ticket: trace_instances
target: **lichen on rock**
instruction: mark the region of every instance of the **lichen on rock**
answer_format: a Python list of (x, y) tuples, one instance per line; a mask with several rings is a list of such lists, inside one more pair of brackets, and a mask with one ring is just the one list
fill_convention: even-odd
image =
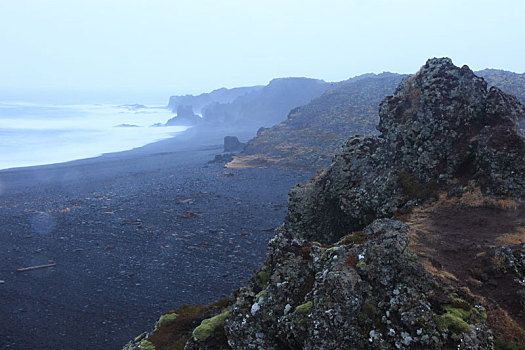
[[(451, 338), (468, 343), (463, 333), (475, 332), (475, 338), (488, 344), (490, 334), (483, 319), (471, 318), (460, 319), (462, 325), (467, 325), (468, 329), (453, 326), (441, 327), (441, 320), (448, 320), (448, 310), (444, 307), (455, 302), (448, 296), (446, 288), (440, 285), (424, 270), (408, 247), (407, 227), (401, 222), (389, 219), (379, 219), (364, 229), (367, 240), (361, 243), (336, 245), (325, 248), (311, 244), (304, 239), (295, 237), (281, 228), (270, 244), (266, 265), (272, 273), (263, 299), (255, 297), (256, 279), (252, 279), (249, 285), (239, 291), (230, 317), (226, 322), (226, 329), (229, 345), (235, 349), (251, 348), (256, 349), (328, 349), (391, 348), (411, 346), (418, 348), (439, 348), (451, 345)], [(298, 292), (309, 276), (314, 276), (314, 282), (305, 296)], [(346, 264), (348, 256), (356, 256), (363, 264), (354, 266)], [(256, 302), (259, 311), (253, 314), (249, 311)], [(305, 256), (303, 247), (310, 247), (309, 254)], [(472, 348), (476, 348), (477, 343), (471, 343)]]

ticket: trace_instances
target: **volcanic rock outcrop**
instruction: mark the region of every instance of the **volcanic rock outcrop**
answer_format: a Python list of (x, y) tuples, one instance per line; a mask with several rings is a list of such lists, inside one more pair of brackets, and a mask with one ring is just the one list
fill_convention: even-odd
[[(269, 244), (267, 259), (246, 286), (234, 292), (230, 300), (205, 307), (181, 307), (162, 316), (153, 332), (142, 336), (127, 345), (127, 349), (183, 349), (215, 349), (468, 349), (517, 348), (525, 342), (525, 316), (518, 306), (525, 306), (523, 275), (523, 228), (525, 184), (525, 140), (518, 130), (518, 120), (525, 115), (525, 108), (514, 98), (493, 87), (487, 90), (487, 84), (467, 67), (458, 68), (447, 58), (429, 60), (415, 75), (403, 80), (392, 96), (387, 97), (380, 105), (380, 136), (352, 137), (343, 146), (330, 167), (305, 184), (296, 186), (290, 191), (288, 216)], [(466, 239), (463, 213), (483, 215), (484, 220), (475, 233)], [(460, 265), (457, 276), (451, 271), (443, 257)], [(498, 239), (510, 245), (496, 248), (491, 242)], [(497, 217), (495, 230), (485, 230)], [(503, 238), (490, 236), (501, 230)], [(442, 214), (450, 215), (450, 227)]]
[(439, 188), (452, 192), (461, 192), (464, 185), (471, 180), (476, 182), (486, 194), (522, 196), (525, 188), (524, 140), (518, 130), (518, 120), (524, 116), (525, 109), (515, 98), (492, 86), (488, 92), (486, 82), (477, 76), (466, 66), (459, 68), (453, 65), (450, 59), (435, 59), (428, 61), (416, 75), (403, 80), (392, 96), (385, 99), (379, 107), (380, 122), (378, 128), (381, 133), (379, 137), (352, 137), (346, 141), (326, 175), (291, 190), (289, 203), (290, 211), (285, 225), (288, 229), (300, 232), (308, 239), (315, 239), (324, 242), (333, 242), (350, 230), (355, 230), (380, 217), (390, 217), (410, 200), (428, 196)]
[(477, 72), (476, 71), (476, 75), (485, 79), (490, 86), (496, 86), (503, 91), (516, 97), (523, 104), (525, 104), (525, 73), (521, 73), (521, 74), (503, 70), (495, 69), (485, 69)]

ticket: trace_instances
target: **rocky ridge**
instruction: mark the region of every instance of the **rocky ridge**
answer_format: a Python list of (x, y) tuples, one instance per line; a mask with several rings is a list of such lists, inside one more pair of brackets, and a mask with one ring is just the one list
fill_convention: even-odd
[(342, 85), (334, 87), (305, 105), (294, 109), (289, 113), (287, 119), (278, 124), (266, 129), (259, 130), (256, 136), (250, 140), (245, 150), (228, 166), (232, 168), (237, 167), (264, 167), (323, 168), (329, 165), (336, 151), (344, 142), (349, 135), (373, 135), (377, 134), (376, 126), (379, 120), (377, 113), (377, 107), (383, 98), (394, 90), (404, 76), (399, 74), (389, 73), (375, 74), (367, 74), (350, 79), (341, 83)]
[[(127, 345), (127, 349), (450, 349), (518, 349), (525, 341), (525, 314), (518, 309), (525, 307), (523, 276), (523, 227), (525, 184), (525, 140), (518, 130), (518, 120), (525, 115), (525, 109), (515, 98), (494, 87), (487, 90), (487, 84), (466, 66), (456, 67), (449, 58), (429, 59), (418, 73), (402, 81), (392, 96), (387, 97), (380, 105), (379, 136), (358, 136), (349, 138), (335, 157), (329, 169), (320, 173), (309, 182), (295, 187), (290, 191), (288, 216), (269, 244), (266, 262), (257, 270), (247, 286), (235, 291), (228, 301), (195, 310), (177, 309), (162, 316), (153, 332), (144, 335)], [(472, 274), (472, 284), (453, 274), (439, 254), (428, 260), (434, 249), (460, 241), (465, 227), (458, 223), (457, 234), (447, 238), (443, 231), (452, 230), (441, 221), (417, 221), (416, 215), (436, 213), (438, 207), (444, 207), (454, 215), (480, 210), (489, 224), (493, 213), (517, 221), (500, 236), (469, 237), (477, 253), (457, 261), (461, 265), (490, 262), (500, 275), (484, 270), (479, 278), (465, 266), (465, 273)], [(432, 244), (432, 238), (424, 228), (435, 228), (437, 224), (445, 225), (436, 234), (442, 241)], [(497, 282), (489, 283), (493, 277), (505, 282), (499, 290)], [(492, 241), (509, 243), (495, 249)], [(170, 341), (160, 342), (164, 334), (171, 334)], [(499, 298), (502, 292), (511, 295), (508, 299)], [(518, 308), (509, 306), (508, 301), (517, 302)]]
[[(385, 95), (390, 94), (405, 75), (390, 73), (366, 74), (342, 82), (340, 86), (332, 88), (306, 105), (293, 109), (285, 121), (266, 129), (261, 129), (254, 138), (250, 140), (245, 151), (235, 157), (234, 161), (229, 164), (229, 168), (258, 167), (265, 167), (318, 169), (328, 167), (335, 153), (350, 135), (377, 135), (376, 127), (379, 121), (377, 107)], [(474, 73), (485, 79), (489, 86), (496, 86), (506, 93), (516, 96), (521, 103), (525, 103), (525, 74), (519, 74), (502, 70), (486, 69)], [(525, 129), (525, 119), (520, 122), (521, 130)]]
[(490, 86), (495, 86), (499, 88), (503, 91), (509, 94), (516, 96), (521, 103), (525, 105), (525, 73), (521, 73), (521, 74), (503, 70), (497, 69), (485, 69), (480, 71), (476, 71), (476, 75), (485, 79)]

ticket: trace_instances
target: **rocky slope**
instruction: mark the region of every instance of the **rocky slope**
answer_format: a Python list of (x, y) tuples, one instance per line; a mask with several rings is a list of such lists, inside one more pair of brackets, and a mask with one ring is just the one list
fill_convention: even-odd
[[(228, 166), (232, 168), (253, 167), (306, 168), (315, 169), (328, 167), (334, 154), (350, 135), (377, 135), (376, 126), (378, 122), (377, 107), (385, 95), (391, 93), (404, 76), (391, 73), (377, 74), (366, 74), (347, 81), (342, 86), (328, 91), (308, 104), (292, 110), (286, 120), (268, 129), (263, 129), (250, 141), (244, 152), (236, 157)], [(475, 73), (484, 78), (490, 86), (496, 86), (506, 93), (516, 96), (521, 103), (525, 103), (525, 74), (519, 74), (502, 70), (486, 69)], [(521, 123), (521, 128), (525, 130), (525, 119)]]
[(525, 140), (518, 130), (518, 120), (525, 115), (525, 108), (515, 98), (493, 87), (487, 90), (487, 83), (468, 68), (454, 66), (449, 58), (428, 60), (418, 73), (402, 81), (392, 96), (387, 97), (380, 105), (379, 136), (356, 136), (347, 140), (327, 171), (321, 172), (308, 183), (296, 186), (290, 191), (288, 216), (269, 244), (267, 258), (246, 286), (234, 292), (231, 298), (206, 307), (185, 306), (162, 315), (153, 332), (144, 334), (128, 344), (127, 349), (473, 349), (520, 349), (525, 342), (525, 207), (522, 200), (525, 194)]
[(525, 73), (520, 74), (508, 71), (496, 69), (484, 69), (476, 72), (476, 76), (477, 75), (485, 79), (489, 85), (499, 87), (503, 91), (509, 94), (516, 96), (521, 103), (525, 105)]
[(250, 140), (244, 152), (236, 158), (234, 162), (229, 164), (229, 168), (240, 167), (263, 166), (305, 168), (322, 168), (328, 166), (336, 151), (348, 136), (353, 134), (372, 135), (377, 133), (376, 126), (379, 120), (377, 113), (377, 107), (383, 98), (394, 90), (404, 76), (387, 72), (379, 75), (368, 74), (345, 81), (343, 85), (329, 90), (308, 104), (294, 109), (290, 112), (286, 120), (268, 129), (260, 129), (256, 137)]

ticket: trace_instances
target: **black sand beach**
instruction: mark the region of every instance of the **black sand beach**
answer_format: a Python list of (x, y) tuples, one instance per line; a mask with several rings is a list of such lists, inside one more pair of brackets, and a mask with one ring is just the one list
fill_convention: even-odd
[[(222, 152), (222, 137), (231, 134), (226, 131), (215, 133), (192, 130), (178, 137), (131, 151), (105, 155), (101, 157), (55, 165), (0, 171), (0, 349), (120, 349), (128, 340), (151, 328), (161, 313), (183, 304), (211, 302), (241, 286), (264, 258), (267, 242), (273, 235), (272, 229), (282, 221), (286, 211), (287, 192), (291, 186), (310, 177), (311, 173), (284, 171), (272, 169), (224, 169), (222, 164), (206, 164), (217, 154)], [(22, 272), (16, 269), (44, 264), (56, 264), (56, 266)], [(236, 133), (245, 139), (250, 135)]]

